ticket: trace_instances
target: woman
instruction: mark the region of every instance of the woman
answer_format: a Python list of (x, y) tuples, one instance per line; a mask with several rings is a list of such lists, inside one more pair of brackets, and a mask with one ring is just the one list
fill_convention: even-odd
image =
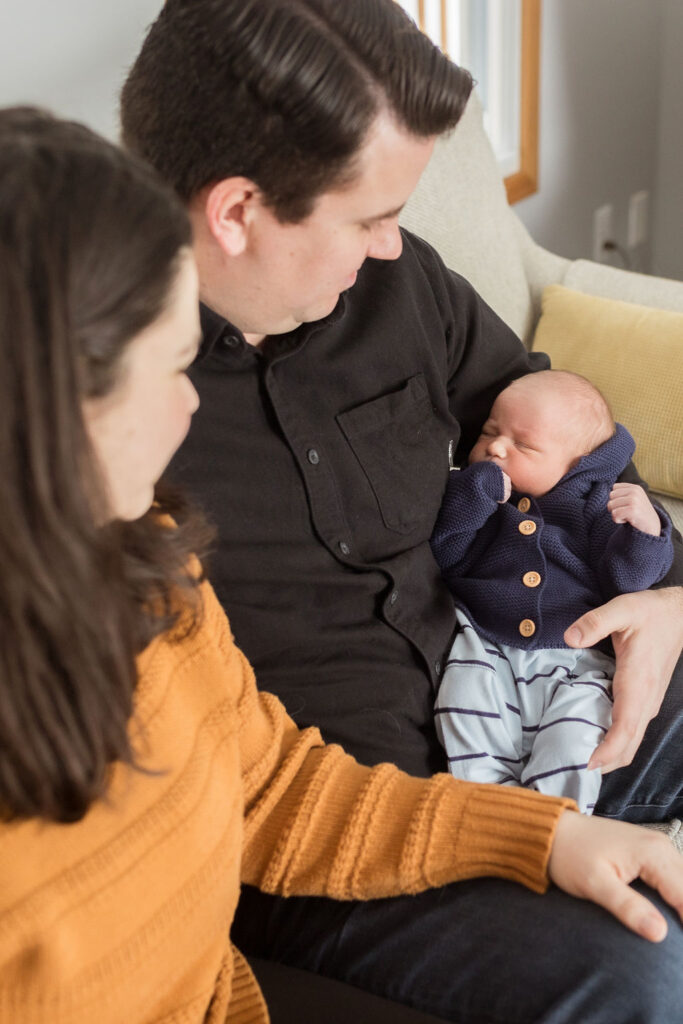
[(683, 906), (683, 868), (664, 839), (626, 825), (588, 820), (570, 810), (572, 803), (523, 790), (462, 784), (447, 776), (415, 781), (386, 764), (369, 770), (321, 741), (316, 729), (299, 733), (275, 697), (257, 693), (250, 668), (234, 645), (226, 621), (191, 552), (206, 536), (196, 518), (153, 486), (187, 429), (198, 398), (184, 373), (198, 345), (197, 284), (185, 214), (145, 168), (82, 128), (27, 108), (0, 112), (0, 431), (4, 508), (1, 524), (0, 806), (0, 1021), (105, 1022), (267, 1020), (265, 1006), (247, 964), (228, 940), (241, 881), (278, 893), (363, 898), (408, 893), (462, 878), (496, 874), (542, 891), (550, 878), (569, 891), (603, 904), (639, 934), (658, 941), (667, 931), (663, 915), (625, 883), (641, 874), (676, 906)]

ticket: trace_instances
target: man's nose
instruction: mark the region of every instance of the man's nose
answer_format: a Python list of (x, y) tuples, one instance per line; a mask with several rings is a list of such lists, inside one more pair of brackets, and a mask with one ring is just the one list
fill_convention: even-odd
[(372, 230), (372, 235), (367, 255), (373, 258), (385, 260), (393, 260), (398, 259), (402, 251), (402, 242), (397, 219), (388, 219), (375, 225)]

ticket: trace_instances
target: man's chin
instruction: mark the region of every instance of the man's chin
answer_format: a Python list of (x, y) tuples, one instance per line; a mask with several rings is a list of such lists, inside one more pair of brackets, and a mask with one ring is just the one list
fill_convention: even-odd
[(293, 312), (285, 319), (276, 324), (271, 324), (267, 330), (261, 330), (264, 336), (280, 335), (294, 331), (304, 323), (315, 323), (329, 316), (335, 309), (339, 301), (341, 293), (338, 293), (326, 300), (322, 300), (314, 306)]
[(331, 314), (337, 306), (342, 293), (339, 293), (325, 302), (321, 301), (318, 305), (312, 307), (303, 314), (302, 318), (297, 326), (301, 323), (312, 323), (320, 321)]

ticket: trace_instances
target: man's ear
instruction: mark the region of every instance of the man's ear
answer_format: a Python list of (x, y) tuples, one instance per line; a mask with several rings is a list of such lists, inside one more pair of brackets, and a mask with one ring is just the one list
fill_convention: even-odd
[(208, 189), (205, 198), (205, 213), (208, 230), (227, 256), (234, 257), (241, 255), (245, 250), (253, 214), (260, 203), (260, 193), (253, 182), (244, 177), (230, 177), (220, 181)]

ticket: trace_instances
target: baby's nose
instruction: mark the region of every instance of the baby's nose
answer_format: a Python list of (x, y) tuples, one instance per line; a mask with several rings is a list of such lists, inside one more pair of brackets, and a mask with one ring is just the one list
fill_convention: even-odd
[(493, 438), (489, 443), (488, 448), (489, 454), (498, 458), (505, 458), (507, 453), (504, 441), (500, 438)]

